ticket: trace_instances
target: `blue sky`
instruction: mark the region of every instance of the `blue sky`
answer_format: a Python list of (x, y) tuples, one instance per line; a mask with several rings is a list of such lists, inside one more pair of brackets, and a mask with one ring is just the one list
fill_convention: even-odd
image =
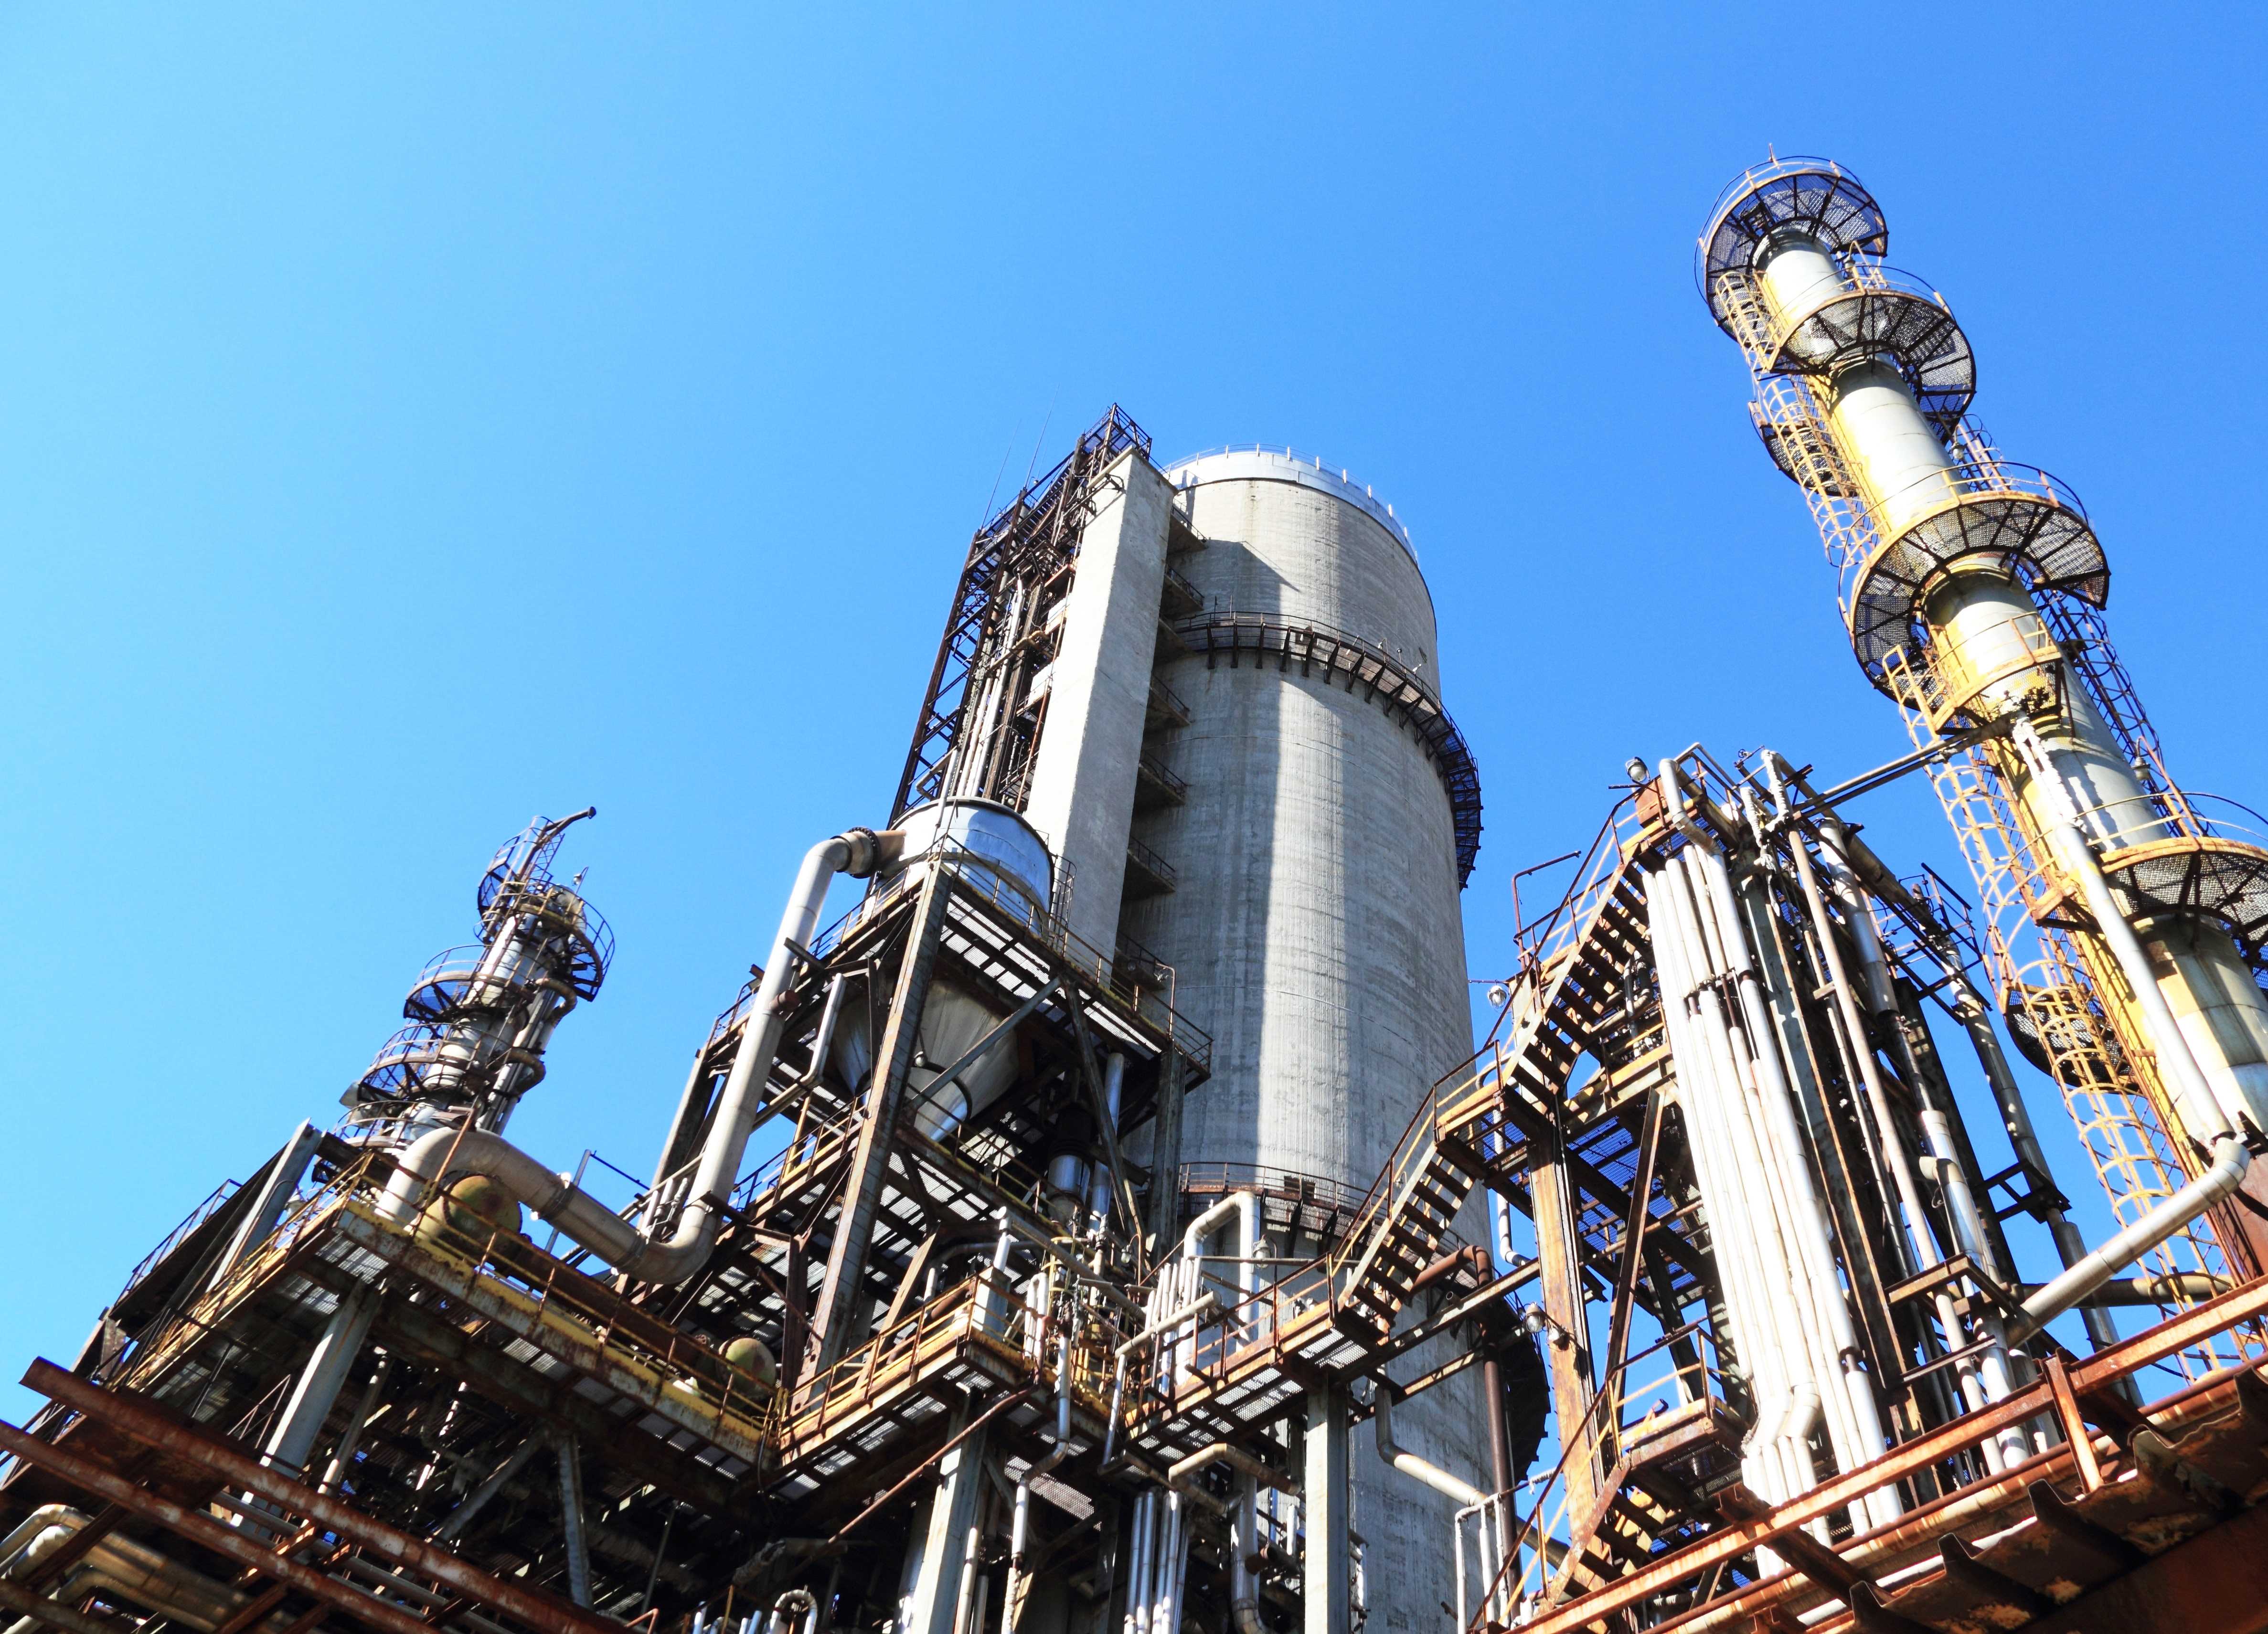
[[(1946, 291), (1981, 355), (1979, 412), (2012, 457), (2053, 469), (2088, 499), (2113, 558), (2115, 633), (2186, 781), (2268, 803), (2268, 760), (2246, 682), (2264, 583), (2255, 477), (2262, 451), (2260, 27), (2251, 10), (1909, 6), (1881, 40), (1808, 8), (1110, 8), (17, 7), (0, 12), (0, 607), (9, 772), (0, 806), (0, 1019), (7, 1115), (0, 1152), (0, 1369), (72, 1351), (129, 1267), (223, 1175), (240, 1177), (303, 1115), (321, 1118), (388, 1031), (419, 963), (471, 933), (476, 870), (532, 813), (600, 806), (569, 849), (622, 944), (606, 993), (568, 1021), (514, 1134), (563, 1167), (585, 1145), (643, 1172), (696, 1044), (766, 941), (796, 859), (812, 836), (885, 814), (961, 548), (987, 501), (1116, 399), (1172, 454), (1236, 439), (1291, 443), (1352, 469), (1408, 517), (1440, 608), (1447, 696), (1482, 765), (1487, 829), (1466, 908), (1476, 975), (1508, 963), (1511, 871), (1589, 840), (1625, 757), (1770, 743), (1837, 777), (1903, 749), (1896, 716), (1857, 679), (1807, 514), (1747, 428), (1744, 371), (1692, 288), (1690, 244), (1719, 185), (1769, 147), (1842, 158), (1887, 205), (1894, 261)], [(1902, 784), (1857, 808), (1885, 855), (1962, 876), (1926, 789)], [(2092, 1191), (2044, 1084), (2036, 1101), (2075, 1196)]]

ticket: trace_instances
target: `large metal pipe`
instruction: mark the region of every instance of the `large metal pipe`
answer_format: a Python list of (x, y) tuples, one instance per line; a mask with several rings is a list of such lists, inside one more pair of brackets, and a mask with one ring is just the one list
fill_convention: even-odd
[[(1461, 1507), (1480, 1511), (1481, 1574), (1484, 1586), (1494, 1581), (1499, 1564), (1487, 1514), (1489, 1497), (1474, 1485), (1398, 1445), (1394, 1441), (1392, 1431), (1392, 1402), (1397, 1388), (1381, 1374), (1375, 1379), (1373, 1420), (1377, 1452), (1381, 1461), (1397, 1472), (1454, 1501)], [(1461, 1528), (1454, 1535), (1462, 1540)]]
[[(1761, 1115), (1756, 1142), (1775, 1173), (1773, 1200), (1784, 1215), (1793, 1287), (1804, 1306), (1803, 1332), (1812, 1360), (1811, 1372), (1841, 1468), (1851, 1468), (1881, 1455), (1887, 1444), (1871, 1380), (1857, 1363), (1863, 1351), (1835, 1269), (1828, 1211), (1814, 1181), (1809, 1158), (1797, 1120), (1794, 1094), (1783, 1070), (1762, 983), (1724, 859), (1713, 846), (1690, 847), (1685, 854), (1701, 890), (1697, 905), (1711, 909), (1737, 1010), (1742, 1049), (1753, 1076), (1753, 1104)], [(1894, 1491), (1879, 1505), (1875, 1521), (1883, 1524), (1897, 1512)]]
[[(200, 1630), (211, 1630), (234, 1616), (249, 1596), (172, 1559), (151, 1546), (113, 1534), (96, 1542), (67, 1575), (60, 1591), (73, 1602), (91, 1590), (102, 1590)], [(0, 1545), (0, 1573), (15, 1579), (32, 1571), (70, 1542), (91, 1520), (85, 1513), (63, 1504), (42, 1505)], [(8, 1634), (26, 1626), (18, 1623)]]
[(2011, 731), (2011, 741), (2031, 771), (2048, 821), (2044, 824), (2059, 863), (2080, 885), (2085, 901), (2144, 1015), (2163, 1079), (2174, 1095), (2193, 1139), (2216, 1141), (2231, 1132), (2234, 1122), (2215, 1096), (2174, 1016), (2130, 922), (2117, 902), (2100, 863), (2088, 841), (2075, 805), (2030, 720), (2019, 717)]
[[(2053, 1171), (2038, 1137), (2021, 1089), (1994, 1028), (1992, 1008), (1948, 940), (1938, 941), (1935, 952), (1951, 979), (1950, 997), (1940, 1001), (1965, 1030), (1992, 1095), (2012, 1149), (2034, 1187), (2053, 1187)], [(1937, 924), (1936, 910), (1915, 897), (1862, 839), (1845, 829), (1841, 839), (1843, 858), (1867, 890), (1879, 898), (1902, 906), (1920, 924)], [(2067, 1270), (2087, 1257), (2085, 1240), (2064, 1209), (2043, 1202), (2039, 1210), (2061, 1262)], [(2118, 1334), (2106, 1311), (2087, 1303), (2080, 1308), (2088, 1336), (2097, 1351), (2118, 1343)], [(2169, 1294), (2162, 1294), (2148, 1303), (2163, 1303)]]
[(1028, 1466), (1016, 1483), (1013, 1500), (1009, 1559), (1001, 1598), (1004, 1628), (1016, 1616), (1019, 1604), (1018, 1586), (1027, 1568), (1028, 1513), (1033, 1477), (1049, 1473), (1064, 1460), (1071, 1451), (1071, 1394), (1072, 1366), (1072, 1339), (1068, 1323), (1058, 1337), (1056, 1417), (1052, 1447), (1037, 1461)]
[[(1919, 1269), (1933, 1268), (1943, 1261), (1921, 1203), (1912, 1160), (1893, 1114), (1870, 1043), (1849, 971), (1808, 843), (1791, 823), (1788, 847), (1845, 1034), (1874, 1121), (1882, 1166), (1889, 1171)], [(2011, 1386), (2006, 1350), (1997, 1342), (1988, 1342), (1974, 1364), (1961, 1363), (1955, 1367), (1971, 1410), (2007, 1395)], [(1769, 748), (1761, 754), (1779, 819), (1788, 824), (1792, 809), (1787, 790), (1795, 769)], [(1940, 1289), (1933, 1300), (1947, 1351), (1962, 1349), (1961, 1321), (1949, 1292)], [(2021, 1429), (2012, 1427), (1986, 1445), (1987, 1463), (1994, 1469), (2026, 1455)]]
[(2214, 1164), (2203, 1174), (2022, 1302), (2023, 1320), (2013, 1332), (2016, 1339), (2026, 1338), (2110, 1280), (2120, 1269), (2146, 1255), (2239, 1188), (2248, 1169), (2250, 1154), (2242, 1137), (2225, 1132), (2216, 1142)]
[[(1649, 933), (1696, 1176), (1712, 1223), (1733, 1213), (1730, 1200), (1740, 1196), (1737, 1174), (1722, 1148), (1719, 1122), (1712, 1111), (1712, 1068), (1687, 1008), (1695, 985), (1671, 898), (1673, 888), (1667, 870), (1646, 877)], [(1777, 1341), (1764, 1311), (1748, 1233), (1722, 1229), (1714, 1233), (1713, 1244), (1735, 1360), (1745, 1380), (1756, 1421), (1777, 1410), (1786, 1394)], [(1775, 1454), (1752, 1432), (1742, 1443), (1742, 1477), (1750, 1487), (1775, 1501), (1784, 1484)]]
[(412, 1221), (426, 1189), (460, 1172), (485, 1174), (566, 1235), (628, 1277), (661, 1284), (682, 1282), (705, 1262), (758, 1116), (785, 1020), (783, 1003), (796, 961), (814, 934), (828, 887), (837, 872), (862, 879), (895, 860), (904, 843), (902, 834), (856, 828), (817, 843), (804, 858), (750, 1011), (688, 1198), (666, 1241), (616, 1215), (599, 1200), (495, 1135), (478, 1130), (440, 1129), (421, 1137), (402, 1152), (381, 1203), (381, 1216), (399, 1226)]
[[(1823, 1388), (1838, 1369), (1834, 1355), (1819, 1348), (1828, 1328), (1802, 1239), (1806, 1226), (1793, 1208), (1797, 1184), (1758, 1107), (1764, 1064), (1741, 1017), (1724, 1009), (1722, 989), (1735, 967), (1732, 946), (1746, 951), (1737, 917), (1721, 925), (1706, 874), (1716, 852), (1707, 835), (1688, 819), (1672, 765), (1662, 763), (1663, 798), (1690, 844), (1649, 882), (1668, 909), (1656, 929), (1667, 940), (1687, 1026), (1682, 1041), (1697, 1048), (1676, 1059), (1690, 1119), (1714, 1145), (1709, 1205), (1717, 1242), (1736, 1246), (1748, 1265), (1743, 1362), (1752, 1369), (1757, 1417), (1748, 1442), (1778, 1502), (1809, 1488), (1817, 1478), (1807, 1437)], [(1838, 1464), (1862, 1461), (1844, 1389), (1837, 1385), (1830, 1434)]]

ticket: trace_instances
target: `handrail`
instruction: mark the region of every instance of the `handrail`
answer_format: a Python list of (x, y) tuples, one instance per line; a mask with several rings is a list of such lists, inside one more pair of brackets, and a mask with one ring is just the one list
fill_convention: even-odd
[[(1685, 1340), (1699, 1340), (1713, 1356), (1717, 1343), (1705, 1323), (1696, 1321), (1668, 1331), (1644, 1350), (1626, 1356), (1592, 1397), (1572, 1442), (1563, 1432), (1561, 1458), (1540, 1483), (1531, 1480), (1522, 1485), (1538, 1487), (1539, 1492), (1527, 1521), (1508, 1545), (1497, 1578), (1487, 1586), (1484, 1598), (1496, 1594), (1531, 1536), (1549, 1538), (1552, 1521), (1565, 1514), (1567, 1498), (1562, 1483), (1574, 1445), (1594, 1435), (1601, 1410), (1609, 1400), (1616, 1403), (1616, 1427), (1618, 1442), (1632, 1428), (1643, 1428), (1645, 1418), (1635, 1426), (1624, 1422), (1620, 1410), (1636, 1394), (1626, 1386), (1628, 1373), (1639, 1363)], [(1708, 1385), (1725, 1377), (1720, 1367), (1700, 1362), (1703, 1388), (1694, 1397), (1695, 1402), (1728, 1401), (1721, 1391), (1711, 1391)], [(1544, 1519), (1545, 1496), (1557, 1485), (1563, 1486), (1559, 1506), (1555, 1517)], [(1518, 1582), (1524, 1591), (1529, 1572), (1524, 1567)], [(1681, 1378), (1688, 1369), (1682, 1364), (1668, 1377)], [(1539, 1565), (1543, 1562), (1543, 1551), (1539, 1546), (1535, 1558)], [(1510, 1493), (1495, 1495), (1509, 1499)]]
[[(953, 873), (957, 891), (998, 909), (1100, 989), (1119, 1000), (1138, 1018), (1167, 1037), (1182, 1056), (1210, 1071), (1212, 1037), (1174, 1008), (1173, 968), (1152, 958), (1144, 962), (1109, 959), (1005, 877), (997, 862), (942, 842), (914, 859), (887, 888), (870, 894), (812, 939), (811, 952), (823, 960), (861, 924), (893, 909), (919, 885), (917, 865), (939, 866)], [(711, 1026), (711, 1043), (740, 1020), (754, 990), (753, 983)], [(1149, 979), (1162, 973), (1163, 982)]]

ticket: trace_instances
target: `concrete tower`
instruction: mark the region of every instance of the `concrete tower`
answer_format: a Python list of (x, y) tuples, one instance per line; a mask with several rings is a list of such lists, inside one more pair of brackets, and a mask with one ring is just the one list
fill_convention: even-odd
[[(1277, 451), (1211, 453), (1167, 469), (1176, 508), (1197, 541), (1172, 558), (1198, 611), (1179, 619), (1155, 669), (1159, 688), (1186, 722), (1158, 735), (1152, 754), (1186, 790), (1136, 817), (1134, 840), (1176, 870), (1175, 889), (1130, 902), (1123, 931), (1176, 972), (1176, 1005), (1213, 1034), (1213, 1077), (1186, 1105), (1180, 1153), (1186, 1175), (1278, 1196), (1308, 1184), (1326, 1196), (1368, 1189), (1432, 1085), (1472, 1050), (1459, 894), (1478, 843), (1478, 788), (1471, 760), (1440, 706), (1435, 614), (1406, 530), (1385, 504), (1339, 471)], [(1372, 1627), (1418, 1627), (1434, 1618), (1451, 1505), (1381, 1465), (1360, 1437), (1352, 1463), (1354, 1527), (1364, 1538)], [(1410, 1409), (1404, 1439), (1424, 1455), (1487, 1485), (1476, 1395), (1450, 1386)], [(1263, 1253), (1309, 1256), (1327, 1246), (1312, 1238), (1269, 1241)]]

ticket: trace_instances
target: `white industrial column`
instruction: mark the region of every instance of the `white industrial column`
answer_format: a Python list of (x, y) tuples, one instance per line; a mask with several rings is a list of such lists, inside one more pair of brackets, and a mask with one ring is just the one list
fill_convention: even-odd
[(1350, 1536), (1349, 1396), (1344, 1384), (1313, 1387), (1305, 1396), (1301, 1513), (1306, 1538), (1301, 1581), (1305, 1634), (1349, 1634), (1351, 1622), (1351, 1590), (1352, 1570)]
[[(1701, 239), (1697, 273), (1713, 316), (1746, 353), (1756, 390), (1751, 411), (1778, 465), (1803, 487), (1837, 570), (1855, 651), (1871, 680), (1940, 732), (1962, 725), (2014, 728), (2018, 735), (1982, 751), (2043, 872), (2029, 905), (2044, 926), (2073, 907), (2073, 944), (2119, 1037), (2078, 1047), (2124, 1051), (2163, 1086), (2157, 1108), (2192, 1175), (2208, 1164), (2204, 1145), (2226, 1127), (2268, 1130), (2268, 1005), (2232, 927), (2256, 939), (2264, 929), (2255, 883), (2268, 869), (2268, 850), (2208, 825), (2155, 760), (2146, 721), (2091, 612), (2107, 600), (2110, 565), (2082, 506), (2055, 478), (2004, 459), (1967, 416), (1977, 380), (1971, 348), (1940, 296), (1884, 264), (1889, 227), (1878, 203), (1847, 170), (1821, 158), (1777, 158), (1746, 173), (1724, 192)], [(1980, 887), (1994, 900), (2012, 887), (1981, 859)], [(2241, 1218), (2257, 1257), (2268, 1256), (2268, 1235)], [(2084, 649), (2060, 651), (2055, 631), (2075, 632)], [(1977, 822), (1952, 803), (1948, 811), (1966, 834)], [(2252, 1177), (2247, 1190), (2268, 1202), (2268, 1181)], [(2118, 1163), (2161, 1161), (2122, 1147)], [(2143, 1195), (2120, 1178), (2114, 1196)]]
[(1110, 496), (1081, 532), (1070, 591), (1050, 613), (1059, 627), (1057, 651), (1042, 682), (1045, 714), (1023, 813), (1069, 873), (1069, 900), (1064, 914), (1070, 929), (1107, 959), (1116, 951), (1121, 896), (1159, 626), (1172, 493), (1166, 481), (1140, 452), (1130, 450), (1108, 470), (1101, 485)]
[[(2268, 1002), (2229, 939), (2188, 917), (2144, 916), (2137, 925), (2158, 987), (2180, 1031), (2178, 1044), (2197, 1059), (2225, 1118), (2268, 1129)], [(1870, 355), (1832, 373), (1829, 426), (1869, 501), (1874, 532), (1887, 545), (1991, 479), (1962, 475), (1892, 357)], [(2047, 639), (2036, 601), (1999, 555), (1952, 560), (1917, 600), (1940, 673), (1970, 680), (2004, 677), (1984, 688), (1981, 705), (2002, 713), (2023, 710)], [(2059, 789), (2020, 776), (2012, 790), (2042, 833), (2060, 828), (2066, 799), (2094, 844), (2109, 852), (2166, 838), (2169, 831), (2084, 688), (2068, 688), (2061, 716), (2037, 723)], [(1789, 328), (1846, 285), (1830, 256), (1808, 236), (1785, 232), (1764, 244), (1759, 266), (1761, 285), (1775, 320)]]
[(964, 1578), (980, 1515), (989, 1431), (980, 1430), (950, 1451), (939, 1462), (938, 1484), (930, 1501), (926, 1527), (917, 1531), (911, 1546), (919, 1552), (910, 1587), (897, 1634), (954, 1634)]

